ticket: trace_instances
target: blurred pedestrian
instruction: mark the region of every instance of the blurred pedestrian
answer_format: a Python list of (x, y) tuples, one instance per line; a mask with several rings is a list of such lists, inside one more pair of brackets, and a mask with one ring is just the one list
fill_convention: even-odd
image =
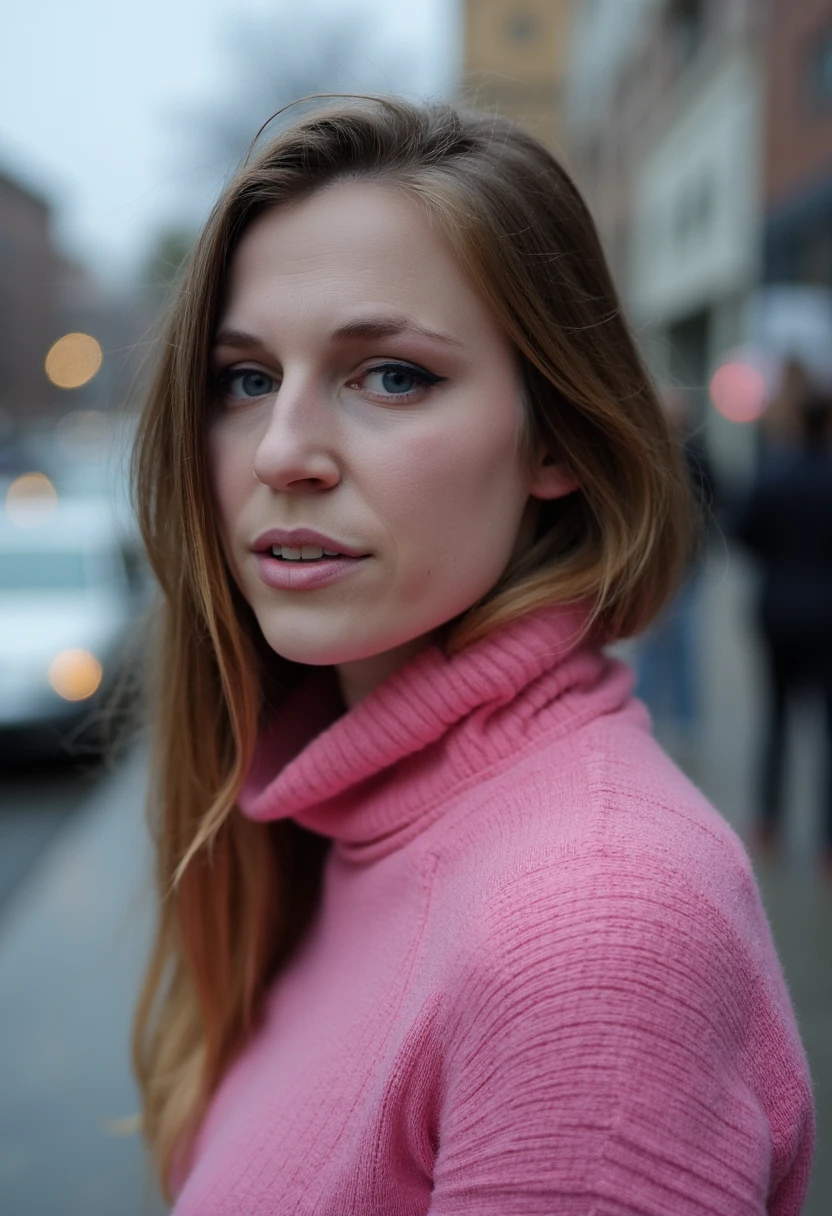
[(650, 709), (658, 734), (674, 756), (687, 769), (695, 771), (700, 754), (702, 709), (701, 672), (702, 587), (708, 535), (716, 504), (716, 483), (704, 435), (692, 425), (689, 395), (682, 388), (671, 388), (664, 394), (665, 408), (676, 438), (682, 449), (685, 466), (693, 492), (697, 527), (684, 578), (676, 595), (641, 639), (636, 653), (635, 664), (638, 677), (636, 692)]
[(145, 1132), (178, 1216), (225, 1212), (504, 1216), (508, 1212), (666, 1211), (799, 1213), (815, 1143), (813, 1090), (788, 991), (744, 847), (734, 831), (656, 743), (629, 670), (605, 646), (640, 632), (673, 594), (688, 551), (690, 494), (679, 451), (623, 315), (589, 211), (568, 174), (541, 142), (507, 119), (391, 98), (328, 99), (255, 147), (208, 217), (174, 301), (139, 433), (137, 484), (141, 527), (164, 600), (155, 659), (152, 802), (158, 878), (158, 933), (137, 1012), (134, 1041)]
[(769, 451), (778, 452), (786, 448), (802, 447), (802, 435), (801, 412), (803, 404), (814, 389), (812, 377), (804, 361), (798, 355), (792, 354), (784, 358), (780, 371), (779, 382), (765, 411), (760, 420), (758, 431), (761, 456)]
[(821, 804), (822, 838), (825, 864), (832, 875), (832, 452), (830, 448), (832, 400), (808, 389), (806, 396), (793, 402), (795, 444), (768, 447), (761, 456), (758, 475), (738, 512), (733, 529), (737, 538), (757, 557), (761, 567), (761, 580), (755, 614), (764, 649), (768, 687), (768, 710), (760, 747), (756, 784), (758, 813), (757, 842), (764, 851), (774, 850), (782, 834), (784, 767), (790, 706), (800, 693), (816, 693), (821, 699), (826, 743), (824, 789)]

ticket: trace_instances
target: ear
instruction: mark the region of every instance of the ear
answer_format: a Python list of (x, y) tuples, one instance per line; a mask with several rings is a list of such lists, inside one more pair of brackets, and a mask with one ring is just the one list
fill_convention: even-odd
[(557, 458), (544, 449), (539, 454), (532, 476), (529, 491), (532, 496), (542, 499), (551, 500), (566, 496), (579, 488), (578, 481)]

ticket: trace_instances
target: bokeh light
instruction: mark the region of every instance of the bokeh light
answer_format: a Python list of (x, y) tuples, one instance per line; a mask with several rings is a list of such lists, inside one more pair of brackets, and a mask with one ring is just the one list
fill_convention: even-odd
[(49, 520), (56, 511), (58, 502), (58, 494), (51, 480), (44, 473), (32, 472), (17, 477), (7, 488), (5, 500), (5, 510), (8, 517), (19, 527), (39, 527)]
[(52, 661), (49, 668), (49, 680), (52, 687), (63, 699), (74, 702), (86, 699), (93, 695), (100, 685), (103, 674), (101, 664), (89, 651), (77, 648), (61, 651)]
[(46, 356), (45, 365), (46, 374), (50, 381), (58, 387), (68, 389), (80, 387), (93, 378), (101, 367), (103, 359), (102, 348), (96, 339), (85, 333), (71, 333), (64, 336), (54, 343)]
[(765, 411), (767, 403), (767, 384), (762, 372), (745, 362), (725, 362), (714, 374), (709, 385), (710, 397), (714, 408), (727, 419), (736, 423), (750, 423), (760, 418)]

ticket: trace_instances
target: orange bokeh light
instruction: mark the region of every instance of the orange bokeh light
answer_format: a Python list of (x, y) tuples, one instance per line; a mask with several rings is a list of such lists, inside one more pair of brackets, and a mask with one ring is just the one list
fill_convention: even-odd
[(67, 389), (81, 387), (95, 376), (101, 367), (103, 359), (102, 348), (96, 339), (85, 333), (70, 333), (57, 340), (50, 349), (45, 359), (45, 370), (48, 378), (56, 386)]
[(88, 699), (100, 686), (103, 674), (101, 664), (89, 651), (74, 648), (60, 652), (52, 661), (49, 668), (49, 681), (55, 691), (65, 700), (78, 701)]
[(8, 487), (5, 498), (5, 510), (8, 517), (20, 527), (38, 527), (47, 521), (56, 512), (58, 501), (58, 494), (53, 484), (45, 474), (36, 472), (19, 475)]

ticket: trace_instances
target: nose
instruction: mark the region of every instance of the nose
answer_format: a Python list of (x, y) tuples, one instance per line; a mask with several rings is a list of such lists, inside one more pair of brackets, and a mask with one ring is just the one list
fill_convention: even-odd
[(254, 474), (259, 481), (277, 491), (284, 491), (301, 485), (325, 487), (336, 483), (340, 478), (339, 466), (333, 450), (333, 410), (320, 386), (300, 377), (292, 383), (287, 375), (276, 395), (266, 427), (257, 444), (254, 459)]

